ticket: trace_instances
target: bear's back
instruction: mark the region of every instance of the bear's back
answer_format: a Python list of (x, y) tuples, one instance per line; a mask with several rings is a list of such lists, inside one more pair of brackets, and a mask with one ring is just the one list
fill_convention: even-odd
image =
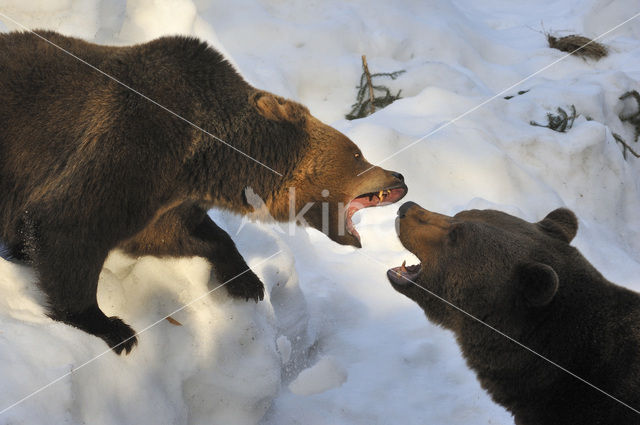
[[(205, 43), (193, 38), (177, 36), (160, 38), (143, 44), (122, 47), (102, 46), (44, 30), (36, 34), (24, 32), (0, 34), (0, 179), (0, 193), (12, 193), (0, 199), (0, 218), (4, 225), (10, 226), (15, 217), (33, 201), (69, 182), (80, 189), (84, 182), (97, 178), (112, 182), (115, 177), (125, 178), (122, 169), (132, 173), (136, 170), (147, 174), (130, 176), (133, 181), (151, 178), (163, 178), (144, 168), (162, 167), (162, 160), (177, 168), (181, 162), (179, 158), (187, 152), (196, 130), (162, 109), (167, 108), (188, 120), (202, 126), (205, 118), (216, 124), (225, 114), (230, 115), (247, 106), (247, 93), (252, 89), (219, 53)], [(174, 176), (176, 171), (167, 165), (166, 174)], [(212, 132), (224, 136), (216, 127)], [(0, 236), (8, 234), (0, 228)]]

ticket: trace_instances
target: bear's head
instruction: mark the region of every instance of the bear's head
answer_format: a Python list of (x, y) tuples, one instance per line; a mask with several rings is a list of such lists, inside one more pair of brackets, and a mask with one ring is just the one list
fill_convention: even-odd
[(560, 286), (567, 282), (566, 275), (575, 274), (580, 267), (581, 256), (569, 244), (576, 234), (578, 226), (576, 217), (570, 210), (562, 208), (552, 211), (541, 222), (531, 223), (502, 212), (491, 210), (469, 210), (461, 212), (452, 217), (429, 211), (412, 202), (407, 202), (399, 208), (396, 227), (401, 243), (421, 260), (419, 265), (394, 267), (386, 273), (394, 289), (420, 304), (429, 319), (457, 333), (461, 331), (463, 315), (448, 303), (503, 330), (517, 333), (529, 315), (539, 315), (541, 310), (550, 307), (557, 295)]
[(321, 122), (310, 114), (307, 108), (297, 103), (263, 91), (257, 91), (250, 96), (250, 103), (265, 120), (274, 125), (280, 124), (292, 128), (291, 132), (303, 133), (305, 138), (302, 148), (290, 150), (292, 156), (298, 155), (292, 171), (283, 181), (283, 185), (273, 197), (265, 202), (271, 215), (279, 221), (293, 221), (316, 228), (338, 243), (360, 247), (360, 237), (353, 224), (352, 217), (359, 209), (391, 204), (403, 198), (408, 191), (402, 174), (375, 166), (366, 161), (359, 147), (342, 133)]

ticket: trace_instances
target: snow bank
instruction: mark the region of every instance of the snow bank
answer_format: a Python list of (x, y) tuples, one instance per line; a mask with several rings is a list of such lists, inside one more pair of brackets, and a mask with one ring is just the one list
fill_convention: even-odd
[[(535, 221), (554, 208), (567, 205), (577, 213), (581, 227), (574, 244), (611, 280), (640, 291), (640, 160), (623, 158), (613, 132), (632, 143), (634, 129), (619, 120), (620, 113), (634, 111), (637, 105), (618, 99), (623, 92), (640, 88), (640, 18), (603, 37), (611, 55), (597, 63), (571, 57), (528, 79), (533, 74), (565, 54), (548, 48), (542, 30), (595, 37), (640, 11), (635, 0), (584, 0), (525, 2), (438, 0), (397, 3), (375, 0), (309, 2), (241, 0), (231, 4), (220, 0), (40, 1), (4, 0), (0, 11), (32, 28), (49, 28), (103, 43), (138, 43), (163, 34), (179, 33), (200, 36), (225, 52), (251, 84), (306, 103), (314, 114), (349, 135), (371, 161), (404, 173), (409, 186), (409, 198), (428, 208), (450, 214), (465, 208), (496, 208)], [(266, 300), (258, 304), (230, 300), (221, 289), (172, 316), (184, 326), (163, 321), (143, 333), (134, 352), (126, 358), (107, 353), (88, 365), (82, 364), (105, 351), (103, 341), (43, 317), (42, 296), (35, 290), (33, 271), (0, 259), (0, 376), (0, 409), (72, 370), (68, 376), (0, 416), (0, 423), (93, 423), (346, 424), (512, 424), (511, 416), (487, 396), (465, 364), (450, 333), (428, 324), (420, 308), (394, 292), (384, 277), (386, 268), (411, 259), (393, 233), (394, 206), (364, 211), (355, 216), (365, 248), (358, 251), (334, 244), (318, 232), (300, 229), (291, 237), (272, 227), (243, 222), (240, 218), (213, 211), (214, 218), (227, 228), (247, 260), (268, 287)], [(163, 261), (147, 257), (136, 262), (113, 252), (102, 272), (98, 300), (108, 313), (120, 315), (138, 331), (208, 291), (208, 266), (200, 259)], [(372, 72), (407, 70), (397, 80), (384, 82), (395, 91), (402, 90), (402, 99), (366, 119), (346, 121), (361, 73), (360, 54), (366, 54)], [(566, 134), (531, 126), (529, 121), (546, 122), (546, 114), (573, 105), (580, 115)], [(0, 17), (4, 29), (16, 29), (16, 24)], [(441, 130), (412, 146), (412, 142), (443, 126)], [(466, 113), (495, 95), (496, 99), (472, 112)], [(502, 97), (530, 90), (509, 100)], [(526, 78), (521, 85), (500, 93)]]
[[(249, 263), (267, 285), (271, 297), (268, 302), (257, 304), (231, 300), (222, 288), (193, 303), (208, 291), (209, 268), (203, 259), (161, 260), (149, 257), (136, 261), (116, 252), (109, 257), (100, 278), (99, 303), (106, 313), (120, 315), (139, 332), (139, 344), (129, 356), (119, 358), (106, 350), (105, 342), (45, 318), (42, 306), (43, 300), (33, 284), (35, 278), (30, 269), (0, 260), (0, 290), (5, 294), (0, 305), (0, 315), (3, 326), (0, 335), (0, 364), (11, 366), (2, 370), (3, 384), (0, 395), (4, 407), (70, 371), (75, 371), (52, 388), (2, 414), (0, 423), (152, 423), (163, 424), (186, 423), (198, 424), (213, 423), (254, 424), (263, 416), (279, 390), (281, 377), (281, 359), (275, 348), (276, 336), (296, 330), (280, 326), (291, 316), (303, 322), (305, 318), (304, 302), (296, 281), (290, 254), (278, 254), (267, 263), (259, 260), (279, 251), (278, 242), (265, 233), (246, 229), (246, 237), (258, 237), (261, 241), (248, 253)], [(171, 316), (183, 326), (177, 326), (163, 320), (154, 327), (148, 326), (184, 305), (189, 306)], [(83, 366), (84, 362), (97, 357), (96, 361)]]
[(322, 393), (331, 389), (337, 388), (346, 381), (348, 375), (346, 371), (333, 357), (328, 356), (322, 358), (314, 365), (300, 372), (296, 379), (288, 386), (291, 392), (297, 395), (301, 395), (305, 396)]

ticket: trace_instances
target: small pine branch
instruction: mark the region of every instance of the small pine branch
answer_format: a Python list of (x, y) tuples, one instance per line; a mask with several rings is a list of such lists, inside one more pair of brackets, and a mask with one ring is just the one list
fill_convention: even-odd
[(530, 125), (548, 128), (555, 131), (560, 132), (565, 132), (570, 129), (571, 129), (577, 116), (580, 116), (576, 112), (575, 106), (571, 104), (571, 115), (568, 115), (566, 111), (562, 108), (558, 107), (557, 110), (557, 116), (551, 113), (547, 113), (547, 125), (540, 124), (534, 121), (530, 121)]
[(352, 109), (350, 113), (346, 115), (346, 119), (351, 120), (365, 117), (376, 111), (376, 108), (381, 109), (387, 106), (400, 98), (401, 91), (400, 89), (394, 96), (389, 89), (383, 85), (373, 85), (373, 79), (378, 78), (390, 78), (394, 80), (407, 71), (402, 70), (386, 73), (378, 73), (370, 74), (365, 54), (362, 59), (363, 72), (360, 78), (360, 83), (357, 87), (356, 102), (352, 105)]

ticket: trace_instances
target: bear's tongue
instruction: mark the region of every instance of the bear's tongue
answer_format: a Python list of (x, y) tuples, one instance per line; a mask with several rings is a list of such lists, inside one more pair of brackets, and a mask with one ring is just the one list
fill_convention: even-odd
[(398, 285), (405, 285), (409, 284), (414, 283), (418, 277), (421, 270), (421, 264), (406, 266), (406, 261), (403, 261), (402, 266), (394, 267), (388, 270), (387, 273), (388, 278), (394, 283)]
[(346, 213), (346, 229), (348, 233), (360, 240), (360, 236), (355, 227), (352, 220), (353, 215), (359, 210), (364, 208), (388, 205), (397, 201), (403, 197), (406, 191), (402, 188), (395, 188), (393, 189), (381, 190), (376, 193), (372, 192), (361, 195), (349, 202)]

